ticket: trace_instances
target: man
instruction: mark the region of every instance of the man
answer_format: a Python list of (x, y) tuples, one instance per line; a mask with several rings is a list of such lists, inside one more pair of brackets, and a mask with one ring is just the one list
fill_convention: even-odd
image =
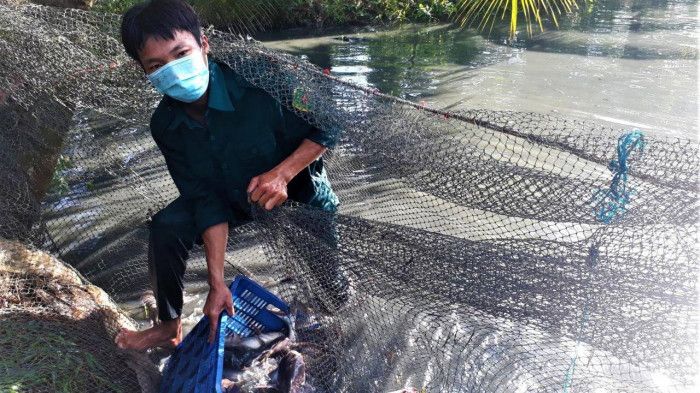
[(221, 311), (233, 315), (232, 297), (224, 281), (224, 262), (229, 226), (238, 225), (248, 220), (251, 203), (270, 210), (291, 199), (334, 212), (339, 203), (328, 182), (321, 157), (335, 142), (334, 135), (312, 126), (282, 106), (263, 90), (252, 86), (226, 65), (208, 57), (210, 49), (208, 39), (201, 31), (198, 16), (188, 4), (179, 0), (154, 0), (136, 5), (124, 14), (120, 31), (127, 54), (139, 63), (151, 82), (164, 96), (152, 116), (150, 124), (152, 136), (164, 157), (170, 174), (180, 193), (179, 197), (154, 216), (150, 225), (149, 252), (149, 268), (158, 308), (160, 323), (144, 331), (121, 331), (114, 340), (120, 347), (141, 350), (159, 346), (176, 346), (182, 339), (180, 315), (182, 310), (185, 264), (193, 243), (203, 244), (207, 263), (209, 291), (203, 311), (211, 322), (209, 340), (213, 340)]

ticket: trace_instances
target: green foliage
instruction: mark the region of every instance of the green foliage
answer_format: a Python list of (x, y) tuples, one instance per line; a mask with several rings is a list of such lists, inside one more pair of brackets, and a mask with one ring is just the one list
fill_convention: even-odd
[[(559, 25), (558, 17), (578, 9), (579, 4), (591, 3), (595, 0), (188, 0), (199, 13), (205, 24), (212, 24), (218, 28), (243, 33), (271, 27), (279, 28), (300, 26), (313, 27), (322, 27), (330, 25), (347, 25), (388, 24), (408, 22), (417, 22), (456, 21), (462, 26), (473, 26), (480, 30), (491, 29), (499, 21), (508, 21), (511, 38), (516, 32), (520, 23), (524, 23), (527, 33), (532, 35), (532, 26), (536, 25), (540, 30), (544, 30), (544, 22), (548, 20), (555, 26)], [(96, 4), (95, 9), (101, 11), (122, 12), (142, 0), (103, 0)]]
[(122, 13), (135, 4), (142, 2), (144, 0), (104, 0), (100, 1), (97, 1), (93, 8), (93, 9), (97, 11), (117, 13)]
[[(251, 31), (269, 25), (273, 15), (284, 10), (284, 2), (278, 0), (185, 0), (194, 7), (205, 25), (212, 24), (222, 29), (232, 29), (240, 32)], [(132, 6), (146, 0), (103, 0), (97, 2), (93, 8), (97, 11), (117, 13), (124, 13)]]
[(60, 155), (57, 161), (56, 167), (52, 176), (51, 182), (49, 188), (49, 193), (53, 194), (62, 195), (70, 191), (70, 187), (66, 179), (65, 174), (67, 170), (73, 168), (73, 164), (70, 159), (71, 158), (61, 155)]
[(284, 13), (285, 17), (282, 24), (293, 25), (312, 25), (321, 26), (325, 24), (361, 24), (384, 23), (417, 22), (428, 22), (446, 20), (455, 11), (455, 0), (315, 0), (292, 0), (287, 3), (288, 10)]
[[(446, 21), (455, 12), (457, 0), (188, 0), (198, 12), (205, 23), (214, 25), (218, 28), (239, 31), (253, 31), (259, 28), (271, 26), (277, 27), (338, 25), (357, 24)], [(131, 6), (144, 0), (101, 0), (95, 5), (94, 10), (118, 13), (123, 13)]]
[(213, 25), (220, 29), (229, 30), (241, 33), (252, 32), (270, 26), (273, 16), (280, 11), (280, 6), (285, 3), (278, 0), (187, 0), (197, 11), (202, 20), (205, 25)]

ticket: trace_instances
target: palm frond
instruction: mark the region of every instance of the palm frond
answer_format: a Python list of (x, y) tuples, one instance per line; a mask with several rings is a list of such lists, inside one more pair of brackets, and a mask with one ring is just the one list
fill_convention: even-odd
[(520, 18), (524, 21), (528, 35), (532, 35), (532, 24), (536, 24), (540, 31), (544, 31), (543, 18), (548, 17), (557, 28), (559, 25), (558, 16), (571, 12), (578, 8), (578, 2), (584, 0), (458, 0), (454, 20), (462, 26), (473, 26), (482, 31), (488, 26), (492, 29), (496, 19), (505, 20), (507, 14), (509, 18), (509, 33), (511, 38), (515, 38)]

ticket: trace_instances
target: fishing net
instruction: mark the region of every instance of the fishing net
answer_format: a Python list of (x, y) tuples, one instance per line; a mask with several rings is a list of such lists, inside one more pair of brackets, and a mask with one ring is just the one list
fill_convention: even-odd
[(0, 306), (0, 370), (0, 390), (4, 392), (26, 391), (37, 392), (135, 391), (152, 390), (158, 386), (159, 374), (156, 367), (147, 356), (134, 352), (116, 351), (110, 352), (102, 349), (112, 345), (112, 338), (119, 328), (135, 328), (134, 324), (101, 289), (91, 285), (72, 268), (41, 251), (29, 249), (19, 243), (0, 239), (0, 290), (2, 294)]
[[(266, 49), (259, 43), (215, 30), (209, 32), (213, 55), (313, 125), (338, 133), (339, 145), (326, 156), (329, 177), (342, 203), (336, 216), (295, 202), (269, 212), (252, 208), (253, 221), (231, 230), (226, 259), (227, 280), (242, 272), (266, 286), (296, 309), (299, 351), (305, 356), (308, 383), (318, 392), (384, 392), (413, 388), (432, 392), (613, 391), (657, 392), (692, 391), (697, 379), (698, 297), (697, 231), (699, 158), (697, 141), (532, 113), (471, 111), (447, 114), (341, 81), (299, 58)], [(135, 307), (149, 286), (146, 259), (149, 217), (178, 196), (147, 125), (159, 98), (138, 67), (125, 56), (117, 35), (118, 15), (18, 4), (3, 0), (0, 9), (0, 236), (31, 243), (62, 258), (127, 309)], [(2, 289), (0, 313), (3, 322), (56, 318), (53, 307), (7, 307), (13, 289)], [(195, 247), (188, 262), (186, 298), (207, 291), (203, 249)], [(100, 331), (85, 327), (71, 337), (77, 344), (108, 355), (116, 350), (108, 340), (98, 341)], [(349, 286), (348, 300), (339, 302), (327, 293), (338, 277), (320, 277), (324, 264), (336, 264)], [(2, 278), (18, 288), (38, 273), (28, 270)], [(201, 303), (184, 314), (185, 320), (200, 318)], [(116, 359), (101, 355), (105, 367), (117, 367)], [(335, 232), (330, 240), (324, 222), (334, 222)], [(0, 345), (0, 359), (9, 349)]]

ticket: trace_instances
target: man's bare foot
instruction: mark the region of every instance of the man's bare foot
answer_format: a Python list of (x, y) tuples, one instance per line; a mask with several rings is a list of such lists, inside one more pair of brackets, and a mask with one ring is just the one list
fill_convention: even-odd
[(172, 348), (178, 345), (182, 339), (182, 326), (179, 318), (175, 320), (163, 322), (151, 328), (141, 331), (135, 331), (123, 329), (118, 333), (114, 340), (118, 347), (122, 349), (131, 349), (139, 351), (143, 351), (155, 347)]

